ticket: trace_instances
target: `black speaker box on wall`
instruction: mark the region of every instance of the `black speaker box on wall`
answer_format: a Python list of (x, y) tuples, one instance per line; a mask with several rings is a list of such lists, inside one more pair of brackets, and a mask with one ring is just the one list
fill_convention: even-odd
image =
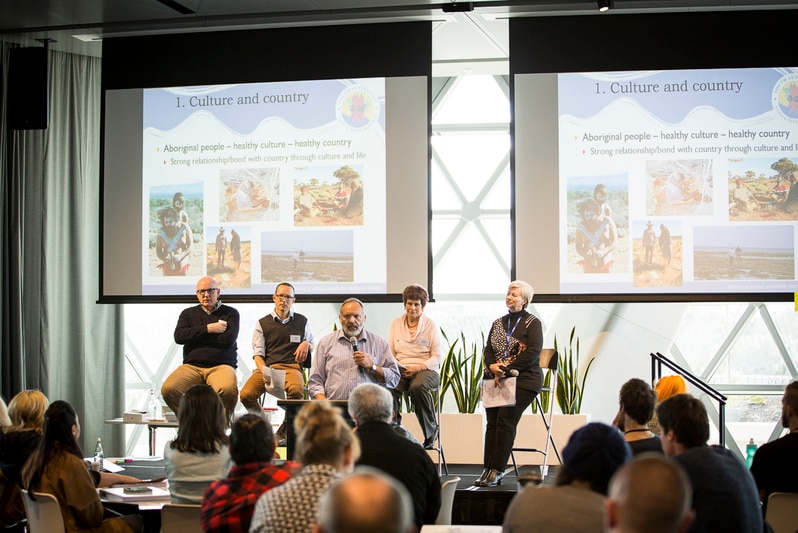
[(48, 52), (47, 48), (30, 47), (32, 48), (14, 48), (10, 50), (7, 92), (7, 106), (8, 124), (11, 130), (47, 129), (49, 121), (49, 85)]

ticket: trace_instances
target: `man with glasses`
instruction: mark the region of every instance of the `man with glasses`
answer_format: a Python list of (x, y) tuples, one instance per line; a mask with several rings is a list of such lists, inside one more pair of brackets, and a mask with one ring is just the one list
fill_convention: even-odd
[[(301, 367), (309, 368), (313, 337), (306, 316), (294, 312), (292, 308), (296, 300), (294, 287), (289, 283), (284, 282), (277, 285), (273, 294), (274, 310), (256, 323), (252, 339), (253, 355), (255, 368), (241, 391), (241, 402), (249, 411), (260, 411), (259, 398), (265, 391), (267, 376), (262, 369), (266, 367), (285, 371), (285, 392), (288, 399), (304, 399), (304, 379)], [(277, 431), (276, 438), (280, 441), (285, 440), (285, 429), (284, 424)]]
[(177, 414), (180, 401), (186, 390), (195, 384), (208, 384), (219, 394), (229, 421), (238, 401), (237, 372), (237, 340), (239, 329), (239, 312), (233, 308), (222, 304), (219, 298), (221, 291), (215, 279), (209, 276), (204, 276), (197, 283), (195, 291), (200, 305), (185, 309), (181, 313), (174, 334), (175, 343), (183, 346), (183, 364), (173, 371), (163, 384), (161, 391), (164, 401)]

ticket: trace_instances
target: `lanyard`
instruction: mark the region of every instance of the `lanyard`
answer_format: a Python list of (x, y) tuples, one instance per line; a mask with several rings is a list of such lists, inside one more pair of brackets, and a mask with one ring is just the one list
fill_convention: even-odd
[(505, 350), (504, 358), (506, 361), (509, 357), (509, 341), (518, 325), (522, 317), (523, 316), (518, 317), (515, 323), (510, 330), (510, 317), (508, 314), (507, 333), (506, 343)]

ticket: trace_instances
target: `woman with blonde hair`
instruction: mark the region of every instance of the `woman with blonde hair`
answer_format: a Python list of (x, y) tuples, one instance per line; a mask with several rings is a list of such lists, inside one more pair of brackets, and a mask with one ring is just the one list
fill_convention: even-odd
[[(684, 378), (678, 375), (670, 375), (660, 378), (656, 384), (654, 389), (657, 395), (657, 405), (671, 397), (680, 394), (684, 394), (688, 392), (687, 388), (687, 384)], [(653, 416), (649, 423), (649, 430), (655, 435), (661, 435), (661, 431), (659, 426), (657, 413), (655, 408)]]
[(295, 422), (297, 438), (295, 459), (302, 463), (303, 469), (289, 481), (263, 494), (257, 502), (249, 533), (262, 533), (276, 531), (283, 533), (306, 533), (316, 518), (316, 511), (321, 494), (345, 473), (351, 470), (360, 453), (358, 440), (338, 409), (325, 400), (309, 402), (299, 412)]
[(21, 484), (20, 474), (22, 467), (39, 443), (44, 422), (44, 414), (49, 404), (47, 397), (38, 390), (23, 390), (13, 397), (8, 408), (10, 424), (0, 435), (0, 467), (6, 479), (17, 484)]

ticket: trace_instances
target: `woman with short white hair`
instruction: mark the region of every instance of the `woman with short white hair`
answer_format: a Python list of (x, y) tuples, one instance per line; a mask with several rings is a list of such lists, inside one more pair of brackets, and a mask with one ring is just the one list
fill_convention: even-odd
[(516, 280), (509, 284), (505, 298), (508, 313), (493, 322), (483, 353), (485, 379), (493, 379), (497, 386), (508, 386), (507, 379), (515, 379), (515, 405), (485, 408), (487, 421), (484, 448), (484, 468), (480, 477), (473, 484), (477, 486), (495, 486), (501, 484), (515, 438), (517, 426), (522, 414), (542, 388), (542, 374), (539, 362), (543, 339), (542, 327), (539, 319), (525, 310), (535, 293), (528, 283)]

